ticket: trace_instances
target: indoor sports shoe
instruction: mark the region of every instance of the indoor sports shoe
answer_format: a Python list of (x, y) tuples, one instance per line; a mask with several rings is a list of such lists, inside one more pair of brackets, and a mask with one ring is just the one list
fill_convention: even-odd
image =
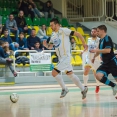
[(113, 92), (113, 95), (116, 95), (117, 91), (117, 85), (116, 85), (112, 88)]
[(100, 87), (98, 86), (96, 86), (95, 93), (98, 93), (100, 89)]
[(84, 91), (81, 92), (82, 96), (82, 99), (85, 99), (86, 98), (86, 94), (88, 90), (88, 89), (89, 88), (85, 87)]
[(62, 89), (61, 95), (60, 98), (62, 98), (66, 96), (66, 94), (70, 91), (67, 89)]

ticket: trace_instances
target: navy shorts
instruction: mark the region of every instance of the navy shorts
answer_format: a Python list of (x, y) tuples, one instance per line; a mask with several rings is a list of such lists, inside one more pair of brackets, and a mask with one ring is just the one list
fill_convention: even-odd
[(111, 75), (115, 78), (117, 78), (117, 59), (116, 58), (114, 59), (109, 62), (110, 63), (104, 64), (102, 63), (101, 67), (100, 65), (96, 72), (97, 74), (99, 72), (105, 74), (103, 75), (108, 76), (109, 74), (113, 74)]

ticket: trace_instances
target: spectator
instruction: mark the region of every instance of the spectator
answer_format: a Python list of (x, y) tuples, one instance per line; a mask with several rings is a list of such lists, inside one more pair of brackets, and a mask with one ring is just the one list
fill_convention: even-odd
[(46, 34), (46, 26), (44, 25), (42, 25), (41, 29), (38, 31), (37, 36), (38, 37), (41, 39), (41, 42), (46, 39), (47, 41), (49, 38)]
[(73, 37), (70, 38), (71, 44), (71, 49), (74, 50), (75, 50), (76, 46), (76, 43)]
[(25, 16), (28, 17), (29, 13), (31, 16), (32, 22), (34, 17), (35, 17), (34, 12), (29, 9), (29, 7), (28, 0), (19, 0), (18, 4), (19, 12), (20, 10), (23, 11)]
[(51, 1), (49, 0), (44, 4), (43, 10), (46, 20), (48, 17), (53, 18), (54, 18), (54, 14), (53, 5)]
[(19, 33), (23, 32), (28, 34), (29, 36), (31, 33), (31, 29), (29, 29), (26, 23), (26, 21), (24, 17), (24, 12), (23, 11), (19, 11), (18, 17), (15, 18), (15, 20), (16, 20), (19, 32)]
[(17, 24), (12, 13), (11, 15), (10, 13), (9, 18), (8, 20), (7, 18), (6, 25), (6, 29), (8, 29), (8, 32), (10, 36), (10, 32), (15, 33), (15, 38), (17, 38), (19, 34), (19, 31), (17, 27)]
[(27, 39), (27, 43), (28, 47), (30, 50), (34, 50), (34, 45), (37, 41), (38, 42), (40, 43), (40, 38), (36, 36), (36, 30), (34, 29), (32, 29), (31, 34)]
[(41, 44), (42, 43), (36, 42), (34, 46), (34, 49), (39, 52), (43, 51), (43, 47), (42, 49)]
[[(72, 37), (70, 38), (71, 44), (71, 49), (74, 50), (80, 50), (77, 44), (76, 43), (74, 38)], [(75, 52), (72, 52), (72, 54), (81, 54), (81, 52), (77, 52), (79, 51)]]
[(24, 50), (28, 50), (27, 44), (27, 40), (24, 36), (24, 33), (22, 31), (19, 35), (19, 39), (18, 37), (17, 42), (19, 44), (19, 48), (17, 49)]
[(18, 49), (19, 45), (16, 43), (12, 43), (12, 40), (8, 33), (8, 32), (7, 28), (5, 31), (4, 29), (4, 35), (1, 39), (2, 41), (10, 43), (9, 44), (9, 48), (14, 51)]
[(10, 69), (14, 76), (15, 78), (17, 75), (17, 74), (13, 69), (12, 64), (13, 60), (7, 57), (9, 57), (9, 54), (5, 52), (3, 48), (5, 47), (5, 42), (1, 40), (0, 41), (0, 64), (5, 65), (7, 65)]
[(34, 12), (35, 16), (37, 15), (39, 18), (42, 17), (44, 17), (44, 14), (38, 10), (36, 5), (33, 0), (27, 0), (29, 1), (29, 5), (30, 9)]
[(4, 42), (5, 44), (4, 51), (10, 55), (13, 55), (13, 51), (9, 49), (9, 43), (8, 42)]

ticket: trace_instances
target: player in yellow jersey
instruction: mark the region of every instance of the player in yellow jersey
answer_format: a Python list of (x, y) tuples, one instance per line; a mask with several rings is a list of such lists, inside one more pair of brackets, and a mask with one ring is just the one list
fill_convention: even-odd
[(58, 65), (53, 69), (52, 74), (52, 75), (57, 81), (60, 85), (62, 89), (61, 95), (60, 98), (65, 97), (68, 92), (69, 91), (65, 85), (64, 81), (63, 80), (61, 75), (60, 74), (61, 71), (65, 71), (67, 75), (76, 85), (77, 86), (81, 89), (82, 97), (82, 99), (86, 98), (87, 88), (88, 87), (84, 87), (80, 81), (80, 79), (73, 73), (73, 69), (71, 64), (70, 63), (71, 56), (70, 45), (70, 40), (69, 36), (73, 36), (74, 35), (80, 38), (82, 42), (85, 49), (87, 49), (87, 45), (85, 43), (84, 39), (80, 33), (73, 31), (69, 30), (71, 29), (65, 28), (60, 27), (60, 23), (59, 23), (58, 19), (55, 18), (50, 21), (50, 27), (51, 27), (53, 31), (50, 41), (49, 45), (46, 41), (43, 41), (43, 44), (46, 48), (51, 49), (54, 47), (59, 60)]

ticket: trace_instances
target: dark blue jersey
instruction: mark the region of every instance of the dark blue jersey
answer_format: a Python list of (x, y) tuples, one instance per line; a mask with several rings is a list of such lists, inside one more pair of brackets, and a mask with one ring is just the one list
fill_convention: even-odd
[(106, 35), (103, 39), (100, 39), (99, 48), (100, 49), (110, 48), (111, 49), (110, 53), (101, 53), (100, 55), (104, 64), (106, 64), (110, 62), (110, 61), (114, 59), (115, 55), (114, 54), (113, 48), (113, 44), (112, 40), (110, 36)]

